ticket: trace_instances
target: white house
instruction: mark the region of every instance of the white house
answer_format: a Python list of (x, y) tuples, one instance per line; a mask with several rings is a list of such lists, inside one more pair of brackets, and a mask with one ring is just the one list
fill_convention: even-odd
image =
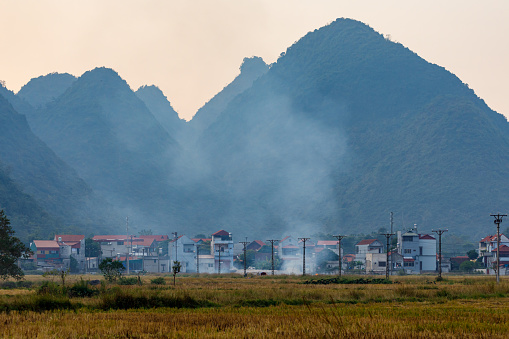
[(403, 262), (404, 268), (407, 273), (411, 273), (418, 274), (424, 272), (432, 272), (436, 271), (437, 267), (436, 239), (432, 236), (428, 234), (418, 234), (416, 226), (415, 228), (404, 233), (400, 231), (397, 232), (398, 242), (398, 251), (403, 257)]
[(360, 261), (364, 263), (366, 262), (366, 254), (370, 253), (375, 254), (383, 253), (384, 246), (381, 242), (376, 239), (366, 239), (361, 241), (355, 245), (356, 250), (355, 259), (356, 261)]
[(174, 261), (179, 261), (181, 265), (181, 271), (179, 272), (185, 273), (192, 272), (196, 272), (196, 242), (184, 234), (174, 239), (169, 241), (168, 246), (168, 252), (170, 260), (172, 267)]

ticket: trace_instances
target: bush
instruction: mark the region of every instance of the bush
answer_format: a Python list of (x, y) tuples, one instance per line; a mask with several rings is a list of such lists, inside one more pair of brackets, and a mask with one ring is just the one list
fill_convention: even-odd
[(114, 289), (111, 293), (107, 293), (102, 296), (102, 302), (100, 306), (103, 310), (114, 309), (127, 309), (150, 308), (166, 307), (177, 308), (192, 308), (213, 306), (213, 304), (207, 301), (199, 301), (187, 295), (182, 296), (146, 295), (137, 295), (128, 291), (123, 291), (119, 289)]
[(337, 277), (335, 278), (308, 280), (303, 283), (306, 284), (392, 284), (392, 281), (388, 280), (384, 278), (341, 278)]
[(121, 285), (142, 285), (142, 283), (140, 277), (120, 277), (118, 281), (118, 284)]
[(50, 281), (44, 281), (41, 285), (37, 290), (37, 294), (42, 295), (51, 295), (55, 296), (64, 295), (66, 291), (65, 287), (60, 287), (57, 283)]
[(75, 283), (73, 286), (68, 289), (68, 293), (69, 297), (91, 297), (100, 293), (99, 292), (98, 290), (89, 286), (87, 281), (80, 279), (80, 281)]
[(165, 285), (166, 283), (164, 278), (162, 277), (157, 277), (159, 278), (155, 278), (151, 280), (151, 284), (160, 285)]

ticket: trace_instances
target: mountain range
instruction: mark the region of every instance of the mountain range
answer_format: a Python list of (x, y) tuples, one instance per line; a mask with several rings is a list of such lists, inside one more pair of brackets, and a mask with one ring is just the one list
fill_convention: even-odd
[[(15, 226), (27, 237), (34, 233), (26, 224), (44, 224), (49, 233), (82, 225), (97, 234), (125, 228), (125, 216), (129, 215), (133, 229), (147, 229), (168, 234), (174, 231), (191, 235), (225, 229), (239, 236), (259, 237), (305, 236), (315, 233), (365, 233), (389, 227), (389, 213), (394, 212), (396, 230), (415, 226), (429, 232), (434, 228), (444, 228), (473, 239), (486, 233), (491, 224), (490, 213), (502, 211), (508, 206), (509, 124), (502, 115), (492, 110), (463, 82), (444, 68), (426, 61), (400, 44), (393, 42), (363, 23), (348, 19), (339, 19), (326, 26), (309, 33), (287, 49), (274, 64), (268, 65), (259, 57), (245, 58), (237, 77), (199, 110), (191, 122), (181, 120), (164, 94), (155, 86), (143, 86), (134, 92), (114, 70), (98, 67), (76, 78), (68, 74), (52, 74), (33, 79), (16, 94), (0, 87), (0, 116), (9, 133), (0, 138), (0, 188), (3, 192), (0, 207), (14, 215)], [(13, 201), (25, 201), (31, 212), (25, 214)]]

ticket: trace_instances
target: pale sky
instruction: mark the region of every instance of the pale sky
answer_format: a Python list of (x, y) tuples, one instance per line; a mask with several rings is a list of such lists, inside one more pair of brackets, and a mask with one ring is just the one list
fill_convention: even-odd
[(164, 93), (182, 118), (189, 120), (200, 107), (235, 78), (244, 57), (260, 56), (268, 63), (275, 63), (280, 53), (308, 32), (323, 26), (340, 17), (352, 18), (364, 22), (380, 33), (391, 35), (392, 40), (401, 43), (428, 61), (444, 67), (470, 86), (493, 109), (509, 117), (508, 83), (509, 75), (509, 0), (447, 0), (434, 1), (326, 0), (301, 1), (295, 0), (100, 0), (0, 0), (0, 21), (3, 32), (0, 36), (0, 80), (5, 80), (7, 88), (16, 92), (32, 78), (54, 72), (66, 72), (78, 76), (91, 69), (103, 66), (113, 68), (135, 90), (142, 85), (157, 85)]

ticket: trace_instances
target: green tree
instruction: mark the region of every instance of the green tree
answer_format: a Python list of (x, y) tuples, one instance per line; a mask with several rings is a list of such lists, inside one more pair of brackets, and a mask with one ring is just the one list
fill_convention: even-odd
[(75, 258), (71, 256), (70, 259), (70, 272), (73, 273), (79, 273), (79, 264), (77, 260)]
[(473, 271), (475, 267), (475, 263), (471, 261), (465, 261), (459, 265), (461, 266), (459, 267), (460, 271), (469, 272), (469, 273), (473, 272)]
[(18, 267), (17, 262), (19, 258), (24, 257), (32, 253), (30, 249), (23, 244), (18, 238), (13, 236), (15, 232), (10, 225), (10, 221), (5, 215), (3, 210), (0, 210), (0, 277), (5, 280), (9, 277), (13, 277), (17, 280), (21, 280), (24, 275), (23, 271)]
[(101, 256), (101, 248), (99, 243), (95, 241), (91, 238), (86, 238), (85, 241), (85, 256), (88, 257), (97, 257)]
[(143, 229), (138, 232), (140, 236), (153, 235), (153, 233), (151, 229)]
[[(246, 266), (251, 267), (249, 266), (254, 266), (255, 262), (255, 251), (253, 250), (247, 250), (246, 253), (247, 261)], [(244, 265), (244, 252), (242, 252), (238, 257), (238, 263), (243, 269)]]
[(478, 254), (476, 250), (472, 249), (473, 250), (470, 250), (466, 253), (470, 260), (474, 260), (478, 258)]
[(122, 271), (124, 270), (124, 266), (121, 262), (117, 261), (114, 261), (110, 258), (106, 258), (99, 264), (99, 268), (107, 281), (111, 282), (116, 281), (120, 276), (121, 278)]

